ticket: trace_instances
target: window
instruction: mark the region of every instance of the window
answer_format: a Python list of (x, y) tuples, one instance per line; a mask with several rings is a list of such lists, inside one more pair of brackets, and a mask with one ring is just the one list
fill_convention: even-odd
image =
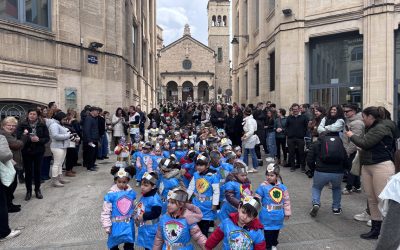
[(269, 61), (270, 65), (269, 70), (270, 68), (269, 76), (270, 74), (270, 92), (275, 91), (275, 52), (272, 52), (269, 57)]
[(255, 66), (255, 73), (256, 89), (256, 96), (259, 96), (260, 95), (259, 91), (260, 93), (260, 86), (259, 71), (259, 64), (258, 62)]
[(214, 26), (212, 27), (216, 26), (216, 16), (214, 15), (213, 17), (212, 15), (211, 26)]
[(136, 53), (137, 48), (136, 43), (137, 45), (137, 28), (134, 24), (132, 27), (132, 57), (133, 65), (136, 65), (137, 63), (137, 57), (136, 59), (137, 51)]
[(145, 40), (143, 40), (142, 45), (142, 64), (143, 72), (143, 76), (146, 77), (147, 71), (147, 45)]
[(13, 18), (18, 19), (18, 0), (5, 0), (1, 1), (0, 2), (0, 17)]
[(363, 47), (357, 47), (353, 49), (351, 53), (351, 61), (358, 61), (363, 60)]
[(217, 18), (217, 26), (222, 26), (222, 17), (219, 15)]
[(223, 26), (228, 26), (227, 21), (227, 16), (223, 16)]
[(218, 59), (218, 62), (222, 62), (223, 60), (223, 51), (221, 46), (220, 48), (219, 46), (217, 55)]
[(255, 10), (254, 8), (255, 14), (255, 28), (258, 29), (259, 27), (259, 23), (260, 15), (259, 17), (260, 12), (259, 7), (259, 0), (255, 0)]
[(39, 27), (50, 28), (51, 12), (50, 0), (0, 0), (0, 18), (13, 19), (17, 20), (19, 22)]

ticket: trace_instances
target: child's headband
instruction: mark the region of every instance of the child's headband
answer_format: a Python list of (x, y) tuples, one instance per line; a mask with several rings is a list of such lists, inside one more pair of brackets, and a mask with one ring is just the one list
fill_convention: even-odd
[(145, 179), (154, 185), (156, 185), (157, 181), (157, 179), (148, 172), (145, 172), (142, 178)]
[(248, 196), (243, 199), (243, 205), (248, 204), (249, 204), (259, 212), (261, 209), (261, 204), (255, 199), (251, 196)]
[(114, 176), (115, 177), (121, 178), (126, 177), (131, 178), (130, 174), (129, 173), (125, 171), (125, 169), (121, 167), (119, 170)]
[(185, 191), (181, 190), (183, 192), (181, 193), (177, 193), (175, 192), (181, 189), (173, 189), (168, 192), (167, 199), (168, 200), (172, 199), (178, 201), (183, 202), (187, 202), (188, 196), (188, 195)]

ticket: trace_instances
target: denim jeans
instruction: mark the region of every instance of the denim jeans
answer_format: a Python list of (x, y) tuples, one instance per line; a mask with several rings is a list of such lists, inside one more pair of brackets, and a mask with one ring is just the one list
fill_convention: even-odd
[(97, 155), (98, 158), (102, 158), (107, 156), (108, 154), (108, 139), (106, 134), (102, 135), (104, 136), (101, 136), (100, 142), (101, 140), (101, 145), (99, 145)]
[(255, 148), (250, 148), (252, 149), (246, 148), (244, 150), (243, 160), (246, 164), (247, 166), (248, 164), (248, 155), (250, 152), (252, 159), (252, 164), (254, 169), (257, 169), (258, 165), (257, 154), (256, 156)]
[(313, 179), (312, 194), (312, 201), (313, 205), (315, 204), (320, 205), (320, 200), (321, 192), (325, 185), (329, 183), (333, 184), (332, 185), (332, 200), (333, 198), (332, 208), (335, 209), (341, 208), (341, 184), (343, 177), (343, 173), (327, 173), (323, 172), (315, 171)]
[(276, 143), (275, 138), (275, 132), (268, 132), (267, 137), (267, 141), (266, 139), (268, 150), (268, 156), (274, 158), (276, 157), (277, 153)]

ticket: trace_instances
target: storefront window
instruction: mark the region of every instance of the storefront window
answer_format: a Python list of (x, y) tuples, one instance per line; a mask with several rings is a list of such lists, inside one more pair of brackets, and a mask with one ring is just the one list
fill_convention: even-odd
[(35, 27), (44, 28), (50, 28), (51, 6), (50, 8), (51, 0), (0, 0), (0, 18), (2, 18), (14, 21), (31, 25)]
[(353, 102), (361, 106), (362, 100), (363, 70), (363, 39), (361, 35), (353, 33), (348, 33), (337, 35), (310, 39), (310, 102), (317, 102), (327, 107), (334, 104), (341, 104)]

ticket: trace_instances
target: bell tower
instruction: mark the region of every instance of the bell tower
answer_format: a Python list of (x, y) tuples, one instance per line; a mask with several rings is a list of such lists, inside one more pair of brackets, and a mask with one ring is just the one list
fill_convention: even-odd
[(229, 32), (230, 30), (230, 0), (209, 0), (207, 8), (208, 16), (208, 46), (215, 51), (216, 57), (215, 81), (214, 86), (218, 97), (221, 97), (227, 93), (229, 93), (228, 88), (231, 93), (230, 70), (230, 44), (229, 40), (230, 36)]

